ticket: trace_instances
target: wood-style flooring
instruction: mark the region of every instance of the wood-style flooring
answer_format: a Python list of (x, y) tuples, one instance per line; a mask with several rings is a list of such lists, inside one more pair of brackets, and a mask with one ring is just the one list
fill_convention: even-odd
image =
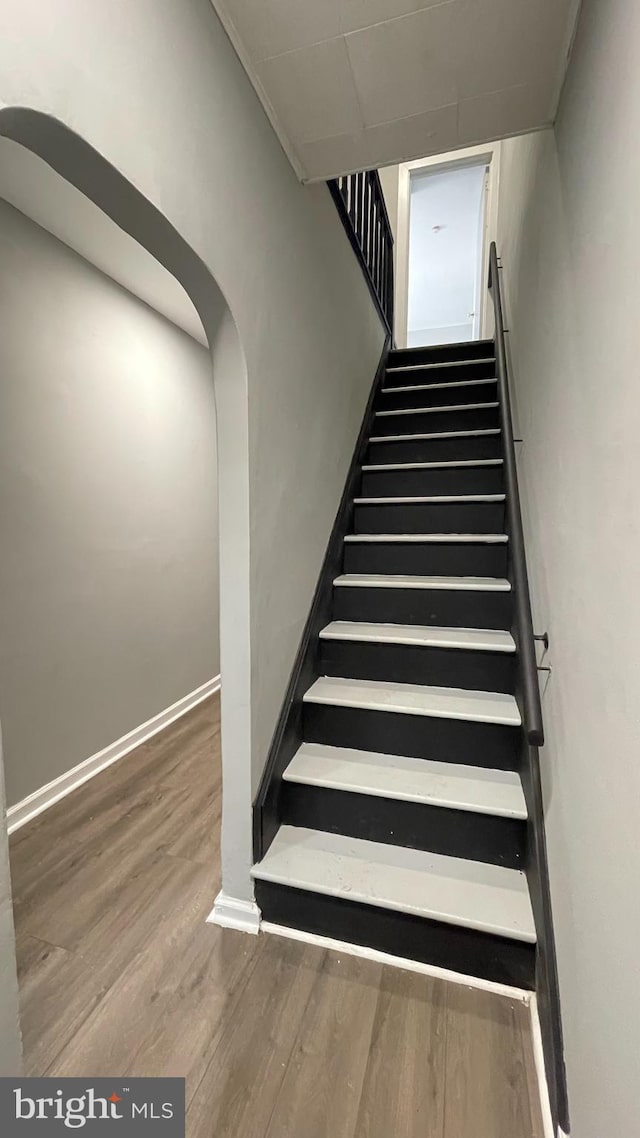
[(188, 1138), (543, 1138), (527, 1008), (515, 1001), (272, 935), (251, 936), (204, 924), (218, 888), (221, 791), (218, 700), (215, 696), (14, 834), (11, 849), (26, 1074), (96, 1076), (176, 1075), (186, 1077)]

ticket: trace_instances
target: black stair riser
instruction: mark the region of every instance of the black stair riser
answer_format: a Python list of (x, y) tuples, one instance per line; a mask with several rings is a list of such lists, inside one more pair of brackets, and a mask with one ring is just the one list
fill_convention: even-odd
[(529, 944), (407, 914), (268, 882), (256, 880), (255, 895), (263, 920), (315, 934), (376, 949), (398, 957), (412, 960), (500, 983), (531, 989), (535, 986), (535, 945)]
[[(499, 427), (498, 407), (482, 407), (477, 409), (445, 410), (422, 412), (418, 409), (412, 413), (395, 415), (378, 415), (375, 419), (372, 433), (376, 436), (390, 436), (448, 431), (480, 430)], [(416, 403), (417, 409), (422, 405)]]
[(408, 470), (381, 470), (371, 471), (363, 470), (360, 491), (362, 497), (449, 495), (464, 494), (487, 494), (504, 492), (503, 466), (468, 466), (464, 467), (429, 468)]
[[(467, 460), (502, 457), (502, 445), (500, 433), (491, 435), (464, 436), (422, 439), (412, 439), (396, 442), (389, 441), (371, 442), (366, 452), (365, 465), (395, 462), (429, 462)], [(412, 434), (401, 430), (397, 434)]]
[[(450, 363), (445, 366), (421, 367), (414, 362), (412, 367), (404, 363), (398, 364), (389, 363), (383, 385), (386, 388), (435, 383), (452, 383), (462, 380), (493, 378), (496, 376), (496, 363), (494, 359), (466, 362)], [(389, 370), (398, 366), (403, 367), (402, 371)]]
[(511, 627), (512, 613), (512, 594), (508, 592), (494, 592), (474, 590), (455, 590), (349, 587), (334, 587), (333, 618), (339, 620), (430, 625), (446, 627), (507, 629)]
[(320, 674), (338, 677), (421, 684), (515, 694), (515, 654), (387, 643), (321, 639), (319, 653)]
[(419, 364), (432, 364), (446, 362), (472, 361), (491, 357), (495, 357), (495, 344), (493, 340), (487, 339), (462, 343), (458, 342), (445, 344), (419, 346), (408, 348), (392, 348), (387, 358), (387, 368), (402, 367)]
[[(497, 382), (492, 378), (479, 383), (474, 382), (466, 386), (457, 386), (451, 381), (445, 386), (419, 386), (430, 384), (438, 384), (443, 382), (442, 378), (435, 379), (428, 373), (424, 373), (424, 378), (411, 379), (402, 384), (396, 392), (393, 385), (382, 390), (376, 402), (376, 411), (411, 408), (418, 406), (424, 407), (448, 406), (453, 403), (462, 404), (495, 401), (497, 397)], [(406, 386), (412, 388), (407, 391), (401, 389)]]
[(475, 722), (306, 702), (303, 706), (303, 737), (305, 741), (337, 746), (395, 754), (493, 769), (516, 770), (519, 763), (519, 729), (499, 724)]
[(505, 577), (507, 570), (507, 543), (410, 543), (345, 542), (344, 563), (344, 573), (370, 573), (451, 576), (476, 576)]
[(281, 806), (283, 823), (397, 846), (401, 846), (513, 868), (522, 868), (525, 859), (526, 841), (526, 822), (520, 820), (361, 793), (349, 792), (333, 788), (311, 786), (285, 781), (282, 790)]
[(442, 502), (435, 503), (356, 504), (354, 512), (353, 533), (440, 533), (495, 534), (504, 533), (504, 502)]

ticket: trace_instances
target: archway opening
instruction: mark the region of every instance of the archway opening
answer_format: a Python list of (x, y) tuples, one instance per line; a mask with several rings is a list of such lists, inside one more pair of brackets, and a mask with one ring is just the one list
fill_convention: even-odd
[[(201, 401), (202, 419), (206, 418), (202, 365), (194, 339), (208, 342), (207, 368), (211, 397), (215, 397), (215, 421), (217, 425), (221, 598), (220, 642), (224, 673), (224, 736), (230, 778), (224, 777), (224, 794), (229, 800), (231, 820), (226, 859), (233, 872), (250, 858), (250, 832), (239, 833), (233, 823), (233, 811), (247, 813), (250, 800), (249, 764), (241, 770), (232, 758), (239, 748), (249, 755), (248, 699), (247, 694), (249, 668), (248, 617), (248, 519), (246, 397), (246, 373), (242, 351), (231, 312), (208, 269), (164, 217), (99, 154), (55, 120), (20, 108), (0, 111), (0, 135), (27, 151), (29, 160), (42, 161), (94, 209), (100, 211), (120, 241), (126, 239), (149, 259), (145, 267), (142, 254), (138, 285), (117, 279), (117, 254), (107, 238), (103, 251), (112, 257), (112, 265), (97, 265), (117, 292), (119, 284), (144, 300), (137, 317), (149, 305), (173, 323), (173, 331), (165, 330), (161, 356), (175, 354), (174, 365), (187, 369), (186, 356), (192, 361), (191, 396), (197, 388)], [(167, 430), (172, 416), (183, 413), (185, 401), (169, 378), (165, 394), (173, 397), (159, 406), (157, 385), (150, 381), (137, 406), (138, 422), (144, 412)], [(192, 813), (189, 817), (187, 789), (177, 781), (168, 797), (158, 802), (158, 817), (166, 810), (185, 810), (183, 842), (166, 854), (179, 860), (198, 826)], [(209, 836), (209, 849), (195, 873), (205, 910), (210, 908), (220, 880), (217, 852), (218, 839)], [(151, 297), (155, 286), (148, 273), (150, 260), (163, 268), (165, 286), (169, 273), (177, 288)], [(189, 434), (203, 462), (206, 449), (206, 431), (194, 439), (199, 417), (193, 406), (190, 422), (182, 424), (184, 436)], [(167, 876), (176, 888), (174, 910), (166, 915), (180, 927), (181, 904), (185, 896), (184, 883), (178, 887), (181, 866)], [(70, 209), (65, 217), (70, 231), (59, 235), (67, 245), (79, 240), (77, 210)], [(94, 882), (104, 883), (109, 858), (96, 857)], [(12, 785), (10, 807), (29, 799), (33, 793), (25, 782), (26, 795)], [(175, 489), (181, 453), (177, 453), (172, 471), (166, 472), (166, 488)], [(129, 889), (129, 899), (121, 913), (126, 914), (136, 892), (128, 885), (126, 866), (121, 885)], [(126, 353), (116, 353), (113, 340), (110, 344), (111, 364), (123, 364)], [(140, 349), (140, 341), (131, 336), (128, 347), (134, 356)], [(183, 495), (177, 510), (189, 511), (189, 493)], [(155, 662), (152, 642), (145, 645), (150, 665)], [(162, 454), (155, 454), (155, 474), (162, 470)], [(88, 759), (109, 748), (105, 745), (96, 751), (89, 745)], [(185, 330), (190, 338), (189, 350), (178, 350), (178, 343), (186, 344)], [(65, 856), (72, 866), (76, 864), (74, 852), (68, 849)], [(155, 313), (145, 312), (147, 326), (156, 318)], [(28, 801), (21, 814), (22, 819), (30, 817)], [(65, 793), (69, 786), (63, 780), (57, 786)], [(103, 344), (101, 363), (103, 382), (105, 361)], [(139, 514), (129, 520), (133, 528), (140, 519)], [(88, 476), (89, 466), (86, 447), (83, 452)], [(122, 327), (121, 349), (128, 333)], [(137, 463), (144, 466), (144, 447)], [(198, 550), (191, 550), (192, 561), (197, 561)], [(25, 244), (22, 240), (20, 254), (24, 261)], [(144, 667), (138, 666), (139, 679), (143, 679)], [(59, 351), (61, 341), (49, 341)], [(132, 497), (142, 489), (139, 483), (133, 490)], [(52, 868), (52, 873), (60, 875), (62, 867)], [(246, 883), (233, 890), (240, 895)], [(77, 513), (72, 508), (69, 512), (77, 522)], [(167, 608), (171, 603), (170, 588), (167, 594)], [(248, 872), (240, 871), (240, 877), (248, 879)], [(40, 297), (40, 308), (44, 307), (45, 296)], [(106, 708), (97, 698), (96, 707)], [(13, 743), (8, 736), (5, 749)], [(88, 250), (79, 250), (86, 259)], [(99, 661), (104, 673), (104, 657)], [(145, 534), (138, 534), (142, 545)], [(86, 574), (90, 585), (93, 574)], [(86, 392), (89, 404), (92, 393)], [(75, 754), (74, 768), (79, 765)], [(151, 292), (144, 296), (145, 286)], [(209, 460), (215, 466), (213, 453)], [(54, 783), (60, 776), (54, 772)]]

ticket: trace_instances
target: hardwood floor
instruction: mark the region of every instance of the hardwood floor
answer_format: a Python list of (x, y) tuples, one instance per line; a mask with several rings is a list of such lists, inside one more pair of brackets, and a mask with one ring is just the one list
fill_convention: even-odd
[(41, 1075), (177, 1075), (186, 1077), (188, 1138), (543, 1138), (527, 1010), (519, 1002), (272, 935), (250, 936), (204, 924), (218, 887), (221, 789), (219, 758), (219, 702), (215, 696), (13, 835), (11, 850), (26, 1074)]

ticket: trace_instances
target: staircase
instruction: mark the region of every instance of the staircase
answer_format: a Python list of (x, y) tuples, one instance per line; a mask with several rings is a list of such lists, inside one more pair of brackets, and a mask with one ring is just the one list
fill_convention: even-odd
[(523, 742), (516, 645), (511, 634), (514, 603), (505, 512), (504, 455), (494, 342), (391, 351), (365, 425), (367, 439), (346, 532), (341, 534), (342, 565), (332, 578), (331, 617), (318, 629), (289, 738), (289, 750), (277, 783), (275, 824), (253, 870), (256, 897), (264, 921), (346, 941), (470, 975), (529, 988), (534, 986), (536, 935), (526, 876), (528, 832), (527, 810), (519, 773)]

